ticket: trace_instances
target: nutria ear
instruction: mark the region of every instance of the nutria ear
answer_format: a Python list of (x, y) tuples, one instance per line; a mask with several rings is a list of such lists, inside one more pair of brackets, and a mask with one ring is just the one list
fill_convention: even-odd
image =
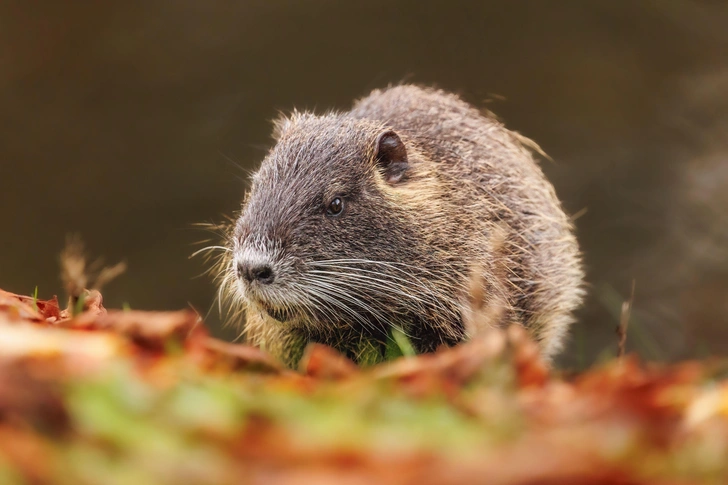
[(380, 134), (377, 139), (375, 156), (379, 168), (381, 169), (386, 181), (390, 184), (395, 184), (402, 180), (408, 167), (407, 153), (404, 144), (396, 133), (390, 129)]

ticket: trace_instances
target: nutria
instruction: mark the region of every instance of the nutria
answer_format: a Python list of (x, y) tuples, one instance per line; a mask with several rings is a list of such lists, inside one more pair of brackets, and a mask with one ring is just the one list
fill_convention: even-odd
[(265, 348), (288, 364), (294, 366), (307, 342), (326, 343), (358, 361), (372, 361), (372, 352), (382, 356), (394, 327), (406, 335), (417, 352), (430, 352), (442, 345), (454, 345), (480, 330), (466, 322), (473, 273), (488, 303), (503, 309), (497, 323), (517, 322), (529, 329), (547, 359), (561, 348), (575, 309), (582, 301), (582, 272), (578, 247), (571, 222), (531, 153), (539, 149), (533, 142), (507, 129), (490, 114), (480, 112), (454, 95), (433, 89), (404, 85), (376, 91), (355, 103), (351, 111), (318, 115), (296, 112), (275, 122), (274, 137), (276, 142), (253, 177), (238, 220), (231, 226), (221, 286), (246, 307), (245, 335), (248, 341)]

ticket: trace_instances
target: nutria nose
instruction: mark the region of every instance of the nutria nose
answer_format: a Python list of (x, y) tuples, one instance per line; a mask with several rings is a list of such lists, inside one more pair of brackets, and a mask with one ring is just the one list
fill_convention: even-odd
[(261, 284), (271, 284), (275, 278), (274, 272), (271, 266), (266, 263), (256, 263), (241, 261), (237, 265), (237, 271), (238, 277), (243, 278), (250, 283), (256, 281)]

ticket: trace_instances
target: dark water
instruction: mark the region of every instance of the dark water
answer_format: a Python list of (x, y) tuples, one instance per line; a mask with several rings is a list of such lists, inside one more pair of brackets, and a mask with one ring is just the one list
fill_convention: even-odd
[(270, 118), (288, 108), (343, 108), (372, 88), (403, 80), (436, 85), (462, 94), (467, 100), (494, 110), (511, 127), (536, 140), (556, 160), (544, 166), (569, 212), (587, 211), (577, 222), (589, 272), (590, 296), (565, 361), (572, 363), (594, 360), (603, 350), (615, 348), (614, 330), (621, 301), (636, 280), (636, 300), (629, 345), (647, 357), (672, 358), (728, 351), (728, 1), (516, 1), (480, 2), (366, 1), (160, 1), (103, 2), (7, 0), (0, 2), (0, 288), (29, 294), (37, 284), (42, 298), (60, 292), (57, 257), (68, 231), (82, 234), (92, 254), (127, 260), (130, 270), (105, 290), (108, 307), (127, 303), (134, 308), (171, 309), (192, 305), (203, 312), (210, 308), (215, 293), (200, 259), (187, 259), (206, 234), (190, 227), (193, 222), (217, 220), (239, 207), (245, 172), (261, 159), (270, 141)]

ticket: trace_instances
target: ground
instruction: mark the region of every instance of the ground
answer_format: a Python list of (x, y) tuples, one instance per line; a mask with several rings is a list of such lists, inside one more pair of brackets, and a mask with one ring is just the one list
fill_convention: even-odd
[(56, 299), (44, 300), (0, 291), (0, 484), (153, 484), (314, 483), (379, 484), (478, 483), (519, 485), (658, 484), (728, 484), (728, 362), (716, 360), (665, 365), (643, 363), (629, 354), (571, 376), (550, 369), (540, 361), (536, 347), (519, 327), (495, 331), (463, 345), (427, 355), (400, 358), (362, 370), (328, 347), (310, 345), (298, 371), (287, 370), (265, 353), (243, 344), (230, 344), (210, 337), (200, 317), (192, 311), (156, 312), (104, 309), (100, 292), (84, 292), (81, 300), (62, 311)]

